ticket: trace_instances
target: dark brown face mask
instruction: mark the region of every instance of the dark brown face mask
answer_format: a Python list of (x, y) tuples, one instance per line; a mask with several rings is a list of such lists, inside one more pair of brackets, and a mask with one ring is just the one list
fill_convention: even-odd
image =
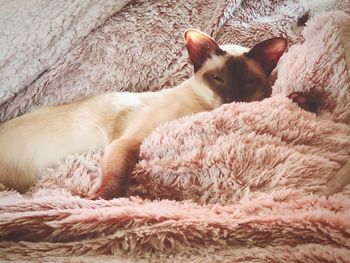
[[(191, 62), (194, 66), (194, 72), (201, 75), (206, 84), (218, 95), (222, 98), (222, 103), (229, 103), (235, 101), (249, 102), (250, 101), (261, 100), (271, 95), (271, 88), (268, 83), (268, 77), (277, 64), (287, 47), (287, 40), (279, 37), (263, 41), (252, 48), (249, 52), (238, 55), (234, 55), (229, 52), (222, 50), (216, 42), (209, 36), (197, 30), (188, 30), (185, 34), (185, 41)], [(219, 63), (215, 62), (216, 66), (207, 66), (215, 56), (221, 58)]]

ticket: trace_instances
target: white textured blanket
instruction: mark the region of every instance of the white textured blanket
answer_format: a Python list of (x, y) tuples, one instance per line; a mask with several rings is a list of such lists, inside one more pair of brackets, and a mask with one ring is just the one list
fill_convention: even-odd
[(71, 0), (67, 1), (25, 0), (12, 0), (14, 1), (0, 0), (0, 30), (1, 34), (0, 41), (0, 104), (5, 101), (14, 97), (20, 91), (28, 86), (47, 70), (61, 57), (82, 41), (91, 31), (102, 24), (108, 18), (126, 4), (129, 0)]

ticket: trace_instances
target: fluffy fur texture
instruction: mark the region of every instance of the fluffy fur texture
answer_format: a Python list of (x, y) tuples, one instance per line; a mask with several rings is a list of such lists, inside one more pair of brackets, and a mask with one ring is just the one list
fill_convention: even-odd
[(246, 195), (253, 196), (261, 191), (268, 192), (286, 188), (295, 188), (309, 192), (317, 190), (321, 186), (344, 165), (349, 158), (350, 148), (350, 127), (326, 121), (316, 120), (315, 116), (300, 110), (286, 99), (279, 95), (259, 103), (239, 104), (228, 105), (209, 113), (200, 114), (177, 122), (173, 122), (163, 126), (145, 140), (141, 149), (141, 160), (136, 169), (134, 179), (136, 183), (131, 183), (130, 195), (136, 194), (145, 197), (174, 199), (178, 200), (191, 199), (200, 203), (217, 203), (224, 204), (235, 203)]
[[(347, 117), (349, 84), (348, 46), (350, 42), (348, 23), (350, 18), (342, 13), (336, 12), (316, 17), (304, 29), (305, 42), (290, 49), (279, 65), (275, 93), (307, 90), (316, 84), (328, 93), (334, 92), (337, 101), (328, 100), (319, 117), (301, 110), (283, 95), (277, 95), (261, 102), (229, 104), (214, 111), (192, 116), (161, 126), (144, 141), (141, 147), (141, 160), (134, 171), (129, 194), (138, 194), (142, 197), (121, 198), (109, 201), (89, 199), (99, 185), (99, 161), (103, 153), (99, 151), (90, 151), (84, 154), (70, 156), (48, 171), (44, 178), (24, 196), (7, 190), (0, 193), (0, 258), (17, 261), (33, 259), (63, 262), (108, 262), (113, 259), (117, 262), (140, 262), (148, 260), (168, 262), (186, 261), (197, 262), (262, 262), (266, 261), (289, 262), (348, 262), (350, 255), (350, 189), (348, 185), (339, 193), (326, 198), (310, 194), (320, 189), (350, 158), (350, 129)], [(46, 83), (35, 97), (28, 88), (13, 100), (14, 105), (6, 102), (1, 110), (3, 119), (9, 118), (42, 103), (73, 99), (79, 92), (68, 96), (58, 83), (68, 83), (73, 76), (83, 79), (85, 71), (68, 74), (71, 63), (86, 61), (86, 56), (78, 62), (74, 60), (88, 45), (100, 30), (113, 25), (118, 27), (121, 19), (130, 26), (145, 12), (156, 12), (162, 5), (135, 4), (125, 8), (88, 37), (75, 51), (62, 58), (61, 62), (39, 78), (36, 83)], [(231, 3), (230, 9), (241, 13), (251, 30), (243, 37), (253, 36), (254, 30), (259, 30), (259, 23), (249, 23), (255, 18), (260, 21), (273, 17), (273, 7), (280, 8), (286, 2), (260, 1), (266, 8), (259, 14), (254, 13), (243, 0), (240, 6)], [(156, 83), (166, 86), (183, 78), (189, 71), (184, 53), (174, 53), (166, 73), (154, 72), (148, 83), (158, 74), (164, 76)], [(294, 16), (280, 14), (279, 20), (287, 36), (301, 13), (296, 12)], [(101, 90), (113, 84), (101, 81)], [(213, 32), (219, 32), (219, 23), (212, 27)], [(237, 37), (237, 42), (244, 45), (244, 38)], [(301, 3), (294, 11), (303, 9), (305, 3)], [(233, 35), (229, 41), (234, 44), (237, 35)], [(302, 39), (297, 29), (292, 33)], [(44, 93), (52, 87), (55, 93)], [(112, 38), (111, 30), (104, 38)], [(158, 58), (150, 57), (154, 64)], [(24, 105), (14, 110), (24, 100)], [(158, 85), (150, 85), (151, 90)], [(89, 86), (84, 92), (89, 93)]]

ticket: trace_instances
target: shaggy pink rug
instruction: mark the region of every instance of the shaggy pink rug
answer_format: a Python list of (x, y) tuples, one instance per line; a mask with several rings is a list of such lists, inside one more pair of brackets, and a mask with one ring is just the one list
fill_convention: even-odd
[[(301, 28), (292, 28), (307, 8), (299, 1), (238, 1), (222, 4), (215, 19), (219, 23), (209, 29), (223, 41), (236, 39), (243, 42), (242, 38), (269, 29), (268, 20), (281, 24), (280, 29), (294, 44), (283, 57), (278, 67), (273, 96), (261, 102), (227, 104), (211, 112), (202, 113), (165, 124), (157, 129), (143, 142), (139, 162), (134, 172), (128, 197), (111, 200), (88, 200), (99, 183), (99, 161), (103, 153), (96, 150), (70, 156), (47, 171), (42, 180), (25, 195), (3, 189), (0, 193), (0, 258), (8, 261), (103, 262), (240, 262), (350, 262), (350, 185), (328, 198), (315, 195), (350, 159), (350, 82), (349, 78), (350, 58), (350, 17), (343, 12), (329, 12), (312, 18), (300, 35)], [(70, 101), (81, 92), (92, 94), (92, 85), (80, 90), (81, 85), (92, 80), (93, 63), (86, 57), (101, 51), (94, 45), (105, 35), (107, 51), (114, 31), (119, 27), (121, 19), (130, 29), (136, 21), (144, 18), (143, 13), (160, 15), (159, 26), (164, 25), (161, 14), (174, 5), (164, 5), (150, 2), (143, 5), (135, 1), (125, 7), (54, 65), (35, 82), (1, 107), (2, 118), (6, 119), (48, 102)], [(170, 63), (167, 73), (148, 71), (135, 75), (134, 81), (147, 79), (151, 89), (176, 83), (190, 72), (183, 52), (166, 61), (147, 53), (148, 59), (154, 63)], [(283, 95), (295, 91), (304, 91), (312, 88), (323, 90), (327, 100), (319, 116), (301, 110)], [(233, 34), (231, 39), (225, 32), (235, 24), (242, 27), (242, 36)], [(112, 83), (103, 81), (97, 90), (109, 89)], [(258, 13), (251, 10), (255, 3), (264, 6)], [(176, 8), (190, 7), (189, 3), (180, 1)], [(67, 94), (75, 82), (78, 88), (75, 93)], [(102, 59), (101, 67), (105, 70), (108, 63)], [(96, 57), (107, 59), (107, 54)], [(194, 13), (192, 17), (205, 15)], [(121, 88), (128, 83), (121, 82)], [(156, 81), (158, 75), (164, 76)]]

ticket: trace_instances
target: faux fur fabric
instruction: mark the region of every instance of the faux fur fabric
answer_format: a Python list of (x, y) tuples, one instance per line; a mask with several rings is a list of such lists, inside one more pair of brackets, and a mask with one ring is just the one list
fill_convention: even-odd
[(12, 99), (19, 92), (31, 84), (41, 74), (50, 68), (59, 58), (63, 56), (76, 45), (94, 29), (100, 25), (109, 17), (124, 6), (129, 1), (125, 0), (79, 0), (57, 1), (33, 0), (1, 0), (0, 3), (0, 58), (0, 106), (4, 101)]
[(155, 198), (184, 200), (191, 199), (197, 203), (232, 204), (248, 196), (254, 197), (262, 192), (267, 192), (292, 188), (307, 192), (317, 191), (344, 165), (349, 158), (350, 150), (350, 127), (346, 125), (338, 125), (330, 121), (317, 119), (314, 115), (299, 109), (283, 96), (279, 95), (261, 102), (225, 105), (214, 111), (193, 116), (177, 122), (172, 122), (162, 126), (143, 142), (141, 153), (141, 159), (135, 171), (134, 181), (130, 188), (130, 195), (139, 195), (146, 198)]
[[(211, 22), (198, 18), (216, 10), (209, 5), (199, 5), (192, 19), (210, 26), (207, 31), (231, 43), (253, 43), (254, 33), (261, 33), (269, 28), (268, 22), (270, 18), (274, 27), (281, 23), (281, 31), (292, 43), (296, 42), (284, 56), (276, 71), (278, 75), (274, 90), (274, 96), (261, 102), (227, 104), (211, 112), (205, 112), (165, 124), (155, 130), (142, 144), (139, 163), (134, 171), (127, 198), (109, 200), (88, 200), (99, 183), (99, 162), (104, 152), (96, 150), (70, 156), (45, 172), (44, 178), (25, 195), (6, 190), (0, 192), (0, 258), (7, 261), (104, 262), (267, 262), (350, 262), (350, 185), (328, 198), (314, 195), (350, 158), (350, 127), (347, 120), (349, 84), (349, 17), (341, 12), (332, 12), (314, 17), (307, 24), (302, 35), (298, 23), (308, 9), (304, 2), (288, 1), (247, 1), (218, 3), (219, 13)], [(151, 90), (169, 86), (185, 78), (191, 72), (184, 52), (180, 48), (181, 34), (174, 31), (175, 42), (164, 43), (167, 52), (178, 50), (174, 53), (162, 53), (157, 46), (150, 48), (152, 37), (160, 41), (164, 29), (173, 32), (167, 24), (175, 16), (184, 27), (188, 16), (178, 16), (173, 2), (133, 2), (109, 19), (35, 82), (10, 102), (6, 101), (1, 109), (2, 119), (13, 117), (39, 105), (72, 100), (77, 96), (112, 89), (112, 80), (118, 78), (123, 89), (129, 76), (132, 90), (145, 90), (148, 83)], [(301, 110), (281, 93), (293, 91), (306, 91), (316, 85), (327, 93), (327, 102), (319, 116)], [(113, 70), (121, 69), (111, 62), (117, 54), (111, 51), (111, 47), (120, 47), (113, 37), (123, 40), (128, 34), (117, 35), (121, 21), (126, 28), (134, 28), (145, 39), (118, 50), (126, 53), (125, 70), (114, 74)], [(241, 35), (227, 31), (234, 24), (248, 29)], [(93, 80), (93, 68), (99, 81), (106, 77), (99, 86), (97, 79), (84, 89), (79, 85)], [(183, 15), (183, 7), (189, 8), (192, 4), (182, 1), (175, 4)], [(133, 67), (128, 62), (135, 62), (135, 57), (144, 62)], [(108, 70), (107, 63), (112, 63), (105, 76), (97, 69)], [(170, 8), (172, 17), (161, 15)], [(252, 10), (254, 3), (261, 8), (259, 12)], [(152, 49), (163, 57), (151, 56)], [(156, 29), (144, 26), (157, 23)], [(101, 52), (105, 47), (111, 57)], [(63, 83), (72, 83), (65, 89)], [(80, 88), (74, 91), (74, 82)], [(149, 30), (155, 30), (146, 38)]]
[(233, 14), (232, 19), (230, 19), (224, 24), (217, 37), (221, 43), (235, 43), (239, 45), (247, 46), (251, 47), (258, 43), (263, 39), (271, 38), (277, 36), (282, 36), (288, 39), (290, 44), (299, 43), (302, 41), (301, 30), (302, 32), (303, 27), (300, 21), (308, 14), (309, 10), (308, 4), (304, 1), (300, 0), (296, 0), (278, 1), (242, 1)]
[(25, 260), (29, 258), (36, 261), (42, 259), (43, 255), (49, 258), (66, 258), (84, 255), (98, 259), (97, 255), (127, 255), (130, 260), (161, 258), (165, 262), (178, 262), (177, 257), (209, 262), (214, 259), (230, 261), (239, 260), (246, 262), (260, 261), (264, 259), (279, 260), (290, 259), (294, 262), (326, 262), (346, 262), (349, 251), (349, 202), (342, 196), (334, 196), (328, 200), (310, 195), (306, 196), (299, 192), (290, 190), (276, 191), (270, 194), (261, 193), (259, 197), (251, 199), (247, 198), (236, 204), (227, 206), (213, 205), (200, 205), (193, 202), (179, 202), (164, 200), (152, 202), (136, 198), (92, 201), (55, 190), (51, 191), (45, 190), (34, 194), (30, 199), (14, 195), (2, 196), (1, 231), (2, 236), (13, 241), (0, 241), (1, 254), (8, 260)]

